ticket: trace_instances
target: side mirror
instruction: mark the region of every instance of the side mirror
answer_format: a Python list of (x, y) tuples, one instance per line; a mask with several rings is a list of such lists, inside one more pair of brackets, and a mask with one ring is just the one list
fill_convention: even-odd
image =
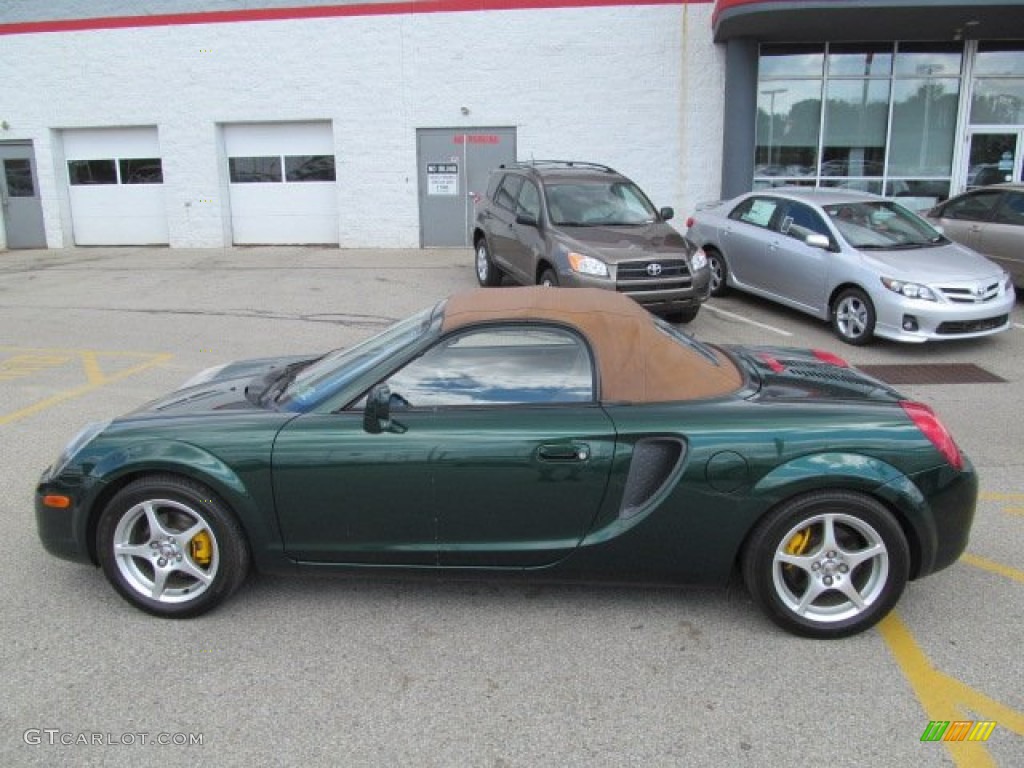
[(538, 225), (538, 221), (536, 217), (526, 213), (519, 213), (516, 217), (516, 223), (522, 225), (537, 227)]
[(391, 409), (392, 394), (389, 387), (385, 384), (380, 384), (371, 389), (367, 396), (364, 412), (363, 421), (364, 430), (371, 434), (379, 434), (386, 431), (399, 434), (406, 432), (406, 427), (393, 420), (390, 413)]
[(810, 247), (826, 250), (831, 249), (831, 243), (828, 237), (820, 234), (810, 234), (805, 239), (805, 244)]
[(659, 213), (662, 219), (666, 221), (671, 220), (674, 216), (674, 209), (671, 207), (664, 207), (660, 209)]

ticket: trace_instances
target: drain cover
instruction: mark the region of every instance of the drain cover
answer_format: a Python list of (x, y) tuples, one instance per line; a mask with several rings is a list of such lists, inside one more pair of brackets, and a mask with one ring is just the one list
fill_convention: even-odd
[(858, 365), (858, 369), (889, 384), (899, 385), (955, 384), (974, 383), (1004, 383), (1006, 380), (974, 364), (939, 363), (937, 364), (888, 365)]

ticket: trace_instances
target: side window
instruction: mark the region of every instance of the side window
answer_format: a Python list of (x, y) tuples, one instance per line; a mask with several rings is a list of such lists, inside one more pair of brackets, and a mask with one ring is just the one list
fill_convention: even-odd
[(987, 220), (998, 201), (1001, 193), (997, 191), (986, 191), (968, 195), (959, 200), (954, 201), (946, 205), (941, 214), (942, 218), (973, 221)]
[(779, 204), (777, 200), (767, 198), (754, 197), (748, 198), (731, 211), (729, 215), (729, 219), (740, 221), (764, 228), (768, 227)]
[(524, 180), (519, 196), (516, 211), (517, 215), (527, 215), (539, 221), (541, 204), (539, 192), (535, 184), (528, 180)]
[(471, 330), (443, 340), (388, 379), (387, 383), (393, 395), (400, 396), (410, 408), (424, 408), (454, 406), (486, 406), (528, 404), (585, 403), (594, 400), (592, 363), (588, 349), (579, 337), (563, 329), (526, 326), (508, 326)]
[(820, 234), (832, 240), (831, 233), (821, 216), (813, 209), (801, 203), (790, 202), (784, 214), (779, 220), (778, 229), (781, 234), (803, 241), (811, 234)]
[(996, 223), (1024, 226), (1024, 193), (1010, 192), (1005, 194), (1004, 200), (997, 211), (994, 220)]
[(515, 202), (518, 196), (519, 190), (522, 183), (522, 177), (514, 175), (506, 175), (501, 184), (495, 197), (495, 201), (498, 205), (511, 211), (515, 211)]

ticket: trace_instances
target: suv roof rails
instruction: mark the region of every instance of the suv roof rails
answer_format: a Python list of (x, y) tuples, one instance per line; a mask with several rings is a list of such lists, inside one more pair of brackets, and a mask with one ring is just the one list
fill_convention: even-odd
[(517, 161), (513, 163), (505, 164), (501, 164), (500, 168), (517, 169), (534, 168), (538, 169), (549, 168), (575, 168), (591, 170), (596, 170), (608, 173), (619, 173), (614, 169), (604, 164), (582, 161), (537, 159), (526, 161)]

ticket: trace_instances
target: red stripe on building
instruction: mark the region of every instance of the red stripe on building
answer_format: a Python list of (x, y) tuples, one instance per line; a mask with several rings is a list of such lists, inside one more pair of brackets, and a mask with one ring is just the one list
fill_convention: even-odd
[(390, 15), (466, 12), (600, 7), (705, 4), (715, 0), (406, 0), (402, 2), (362, 3), (343, 5), (313, 6), (290, 8), (276, 8), (94, 18), (68, 19), (0, 24), (0, 35), (32, 34), (39, 33), (208, 24)]

